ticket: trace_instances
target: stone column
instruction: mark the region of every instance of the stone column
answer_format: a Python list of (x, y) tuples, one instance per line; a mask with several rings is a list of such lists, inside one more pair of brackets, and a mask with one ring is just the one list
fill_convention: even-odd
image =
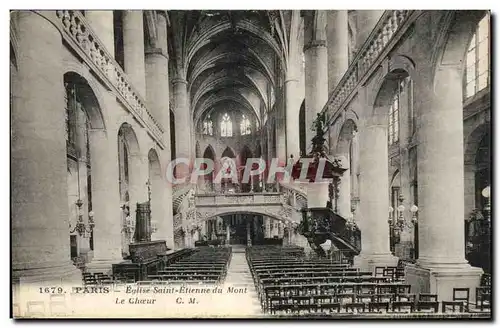
[[(172, 80), (173, 86), (175, 108), (175, 127), (176, 155), (177, 158), (185, 158), (189, 159), (191, 156), (191, 119), (188, 100), (187, 85), (187, 80), (180, 78), (175, 78)], [(178, 177), (187, 176), (189, 171), (185, 165), (177, 165), (176, 172)]]
[(348, 21), (348, 14), (347, 10), (327, 10), (327, 23), (326, 30), (328, 53), (328, 60), (327, 58), (328, 66), (328, 88), (327, 93), (330, 94), (337, 85), (347, 70), (349, 63), (348, 52), (349, 54)]
[(438, 294), (439, 300), (452, 300), (452, 288), (467, 287), (472, 291), (479, 285), (482, 269), (470, 266), (465, 259), (464, 232), (464, 166), (462, 92), (462, 72), (458, 69), (441, 67), (437, 72), (433, 90), (425, 88), (425, 83), (414, 83), (421, 86), (422, 102), (417, 102), (419, 117), (418, 144), (418, 189), (419, 211), (418, 218), (419, 258), (415, 267), (408, 269), (407, 282), (411, 284), (414, 292), (428, 292)]
[[(143, 16), (143, 12), (140, 10), (123, 10), (123, 38), (124, 60), (124, 67), (125, 71), (130, 78), (133, 85), (141, 95), (142, 97), (146, 98), (146, 79), (145, 68), (144, 45)], [(166, 92), (168, 93), (168, 88)]]
[(18, 25), (18, 51), (19, 49), (17, 79), (12, 90), (11, 144), (12, 212), (12, 277), (14, 282), (34, 283), (38, 286), (42, 283), (72, 284), (81, 284), (81, 272), (72, 265), (70, 258), (68, 196), (64, 108), (64, 92), (62, 63), (64, 50), (60, 33), (53, 24), (41, 16), (30, 11), (19, 11), (16, 16)]
[(112, 264), (117, 263), (122, 261), (122, 238), (121, 234), (122, 224), (122, 211), (120, 207), (118, 160), (117, 133), (113, 131), (106, 132), (102, 130), (90, 130), (89, 135), (91, 156), (92, 178), (92, 201), (95, 225), (94, 232), (94, 256), (92, 261), (88, 266), (88, 271), (95, 272), (111, 273)]
[[(161, 158), (163, 158), (162, 167), (162, 179), (165, 179), (165, 168), (170, 161), (171, 157), (170, 140), (169, 83), (167, 41), (167, 28), (166, 17), (160, 13), (157, 16), (157, 31), (156, 48), (148, 48), (146, 51), (146, 97), (148, 106), (151, 110), (153, 115), (163, 128), (163, 140), (166, 147), (162, 152)], [(163, 199), (162, 204), (164, 213), (158, 234), (160, 239), (165, 239), (169, 248), (174, 248), (172, 194), (172, 185), (167, 181), (163, 180)]]
[(284, 155), (289, 158), (291, 154), (297, 159), (300, 154), (300, 147), (298, 130), (299, 128), (299, 121), (300, 99), (298, 99), (298, 94), (299, 80), (295, 77), (289, 74), (285, 81), (285, 107), (286, 113), (285, 117), (286, 124), (281, 131), (286, 133), (286, 154), (284, 151), (282, 140), (282, 134), (278, 132), (278, 143), (277, 148), (278, 158), (285, 160)]
[(338, 159), (340, 159), (343, 168), (347, 168), (347, 169), (340, 178), (339, 190), (338, 205), (338, 214), (347, 220), (351, 214), (351, 176), (350, 178), (351, 171), (349, 164), (348, 155), (343, 155), (337, 156)]
[[(146, 55), (145, 59), (146, 65), (146, 97), (148, 106), (152, 111), (153, 115), (163, 128), (164, 132), (164, 143), (170, 146), (170, 133), (169, 96), (169, 76), (168, 67), (169, 63), (167, 33), (167, 24), (165, 15), (159, 13), (157, 16), (157, 30), (156, 47), (151, 47), (146, 50)], [(168, 146), (165, 151), (171, 152)], [(170, 155), (165, 154), (168, 159)]]
[(363, 45), (383, 14), (384, 10), (356, 10), (356, 31), (357, 29), (356, 38), (356, 49), (360, 49)]
[(226, 226), (226, 246), (229, 247), (230, 245), (230, 231), (231, 227), (229, 223), (227, 223)]
[(313, 122), (316, 118), (318, 113), (322, 110), (328, 99), (328, 71), (326, 68), (328, 65), (328, 55), (325, 40), (312, 40), (304, 46), (305, 64), (305, 97), (306, 151), (310, 148), (312, 139), (316, 133), (310, 128), (313, 126)]
[(102, 42), (106, 48), (107, 51), (114, 57), (114, 29), (113, 10), (86, 10), (85, 13), (85, 17), (88, 21), (90, 23), (91, 27), (98, 37)]
[(375, 266), (396, 266), (398, 262), (397, 258), (391, 255), (389, 244), (389, 229), (388, 222), (389, 194), (388, 196), (389, 185), (387, 177), (388, 171), (388, 160), (387, 129), (384, 125), (366, 124), (360, 131), (360, 143), (365, 148), (371, 151), (360, 152), (360, 168), (361, 172), (360, 195), (360, 206), (361, 218), (358, 223), (361, 230), (361, 253), (354, 258), (354, 266), (358, 267), (364, 270), (372, 271)]

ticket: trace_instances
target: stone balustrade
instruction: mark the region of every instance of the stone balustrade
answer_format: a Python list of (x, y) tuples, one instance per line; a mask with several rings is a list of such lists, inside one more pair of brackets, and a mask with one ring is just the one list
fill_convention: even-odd
[(174, 214), (173, 221), (173, 227), (175, 231), (181, 227), (182, 227), (182, 217), (180, 213), (175, 215)]
[(75, 48), (87, 65), (95, 71), (111, 88), (117, 94), (117, 98), (123, 103), (128, 110), (149, 132), (162, 149), (165, 147), (163, 140), (163, 129), (153, 116), (146, 106), (146, 102), (140, 95), (130, 81), (127, 75), (115, 60), (113, 55), (108, 52), (104, 45), (98, 38), (85, 18), (78, 10), (57, 10), (53, 16), (46, 12), (40, 12), (46, 17), (52, 21), (62, 32), (63, 37), (66, 42)]
[(267, 192), (263, 193), (259, 193), (251, 194), (247, 193), (231, 194), (196, 194), (196, 206), (211, 206), (218, 205), (216, 206), (251, 205), (260, 204), (264, 206), (267, 204), (272, 205), (280, 205), (284, 204), (285, 200), (284, 195), (280, 193), (272, 192)]
[(406, 23), (415, 11), (407, 10), (390, 10), (385, 12), (351, 63), (343, 77), (330, 96), (322, 111), (327, 113), (329, 120), (333, 119), (338, 111), (346, 104), (350, 94), (355, 90), (357, 85), (361, 82), (372, 66), (393, 39), (396, 34), (402, 30)]

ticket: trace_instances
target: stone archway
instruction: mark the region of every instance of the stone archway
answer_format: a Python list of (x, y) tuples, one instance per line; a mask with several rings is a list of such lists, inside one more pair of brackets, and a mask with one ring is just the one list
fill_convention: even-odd
[[(74, 72), (68, 72), (63, 75), (65, 90), (65, 106), (66, 128), (65, 132), (67, 160), (68, 205), (70, 226), (70, 252), (72, 258), (83, 257), (87, 261), (92, 258), (94, 249), (94, 229), (90, 230), (89, 222), (102, 220), (106, 215), (104, 209), (98, 203), (102, 200), (98, 198), (102, 192), (98, 186), (103, 178), (100, 174), (100, 167), (106, 164), (102, 161), (98, 143), (105, 142), (106, 136), (105, 126), (100, 105), (95, 93), (85, 78)], [(88, 230), (78, 232), (75, 228), (78, 222), (83, 222)]]
[(157, 151), (154, 149), (150, 149), (148, 153), (148, 198), (150, 202), (151, 214), (151, 222), (154, 232), (151, 239), (164, 239), (167, 234), (167, 229), (171, 229), (173, 227), (167, 227), (166, 224), (165, 210), (162, 202), (163, 202), (165, 186), (162, 178), (160, 160)]
[[(148, 179), (147, 163), (143, 163), (143, 158), (142, 158), (137, 137), (133, 128), (129, 123), (123, 123), (118, 130), (118, 154), (119, 176), (119, 188), (120, 200), (122, 211), (122, 219), (121, 226), (125, 228), (122, 231), (122, 256), (128, 255), (128, 244), (134, 241), (135, 216), (137, 203), (148, 201), (147, 187)], [(128, 200), (124, 197), (128, 194)]]

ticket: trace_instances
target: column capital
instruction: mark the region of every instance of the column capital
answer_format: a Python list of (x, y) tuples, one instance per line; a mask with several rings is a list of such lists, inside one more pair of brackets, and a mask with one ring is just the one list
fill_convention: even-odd
[(289, 82), (297, 82), (298, 84), (299, 80), (295, 77), (289, 77), (285, 79), (285, 84)]
[(326, 40), (311, 40), (311, 41), (304, 45), (303, 50), (304, 52), (312, 48), (326, 47), (327, 45)]
[(161, 48), (157, 47), (155, 48), (148, 48), (145, 50), (145, 54), (148, 55), (160, 55), (164, 57), (168, 60), (169, 58), (168, 52)]
[(188, 84), (187, 80), (181, 77), (176, 77), (171, 80), (171, 81), (173, 84), (177, 84), (182, 83), (187, 85)]

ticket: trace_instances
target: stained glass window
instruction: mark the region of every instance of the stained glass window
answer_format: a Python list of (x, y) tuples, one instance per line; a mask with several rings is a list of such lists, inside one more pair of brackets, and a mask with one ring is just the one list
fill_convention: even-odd
[(213, 135), (213, 123), (209, 115), (206, 120), (203, 123), (203, 134), (208, 135)]
[(240, 126), (241, 135), (247, 135), (251, 134), (251, 127), (250, 120), (244, 115), (243, 114)]
[(232, 131), (232, 122), (228, 114), (226, 113), (225, 113), (222, 118), (221, 125), (221, 136), (224, 137), (232, 137), (233, 132)]
[(466, 57), (465, 90), (464, 92), (465, 98), (469, 98), (485, 88), (489, 85), (490, 68), (489, 49), (490, 16), (488, 13), (479, 23), (470, 43)]

